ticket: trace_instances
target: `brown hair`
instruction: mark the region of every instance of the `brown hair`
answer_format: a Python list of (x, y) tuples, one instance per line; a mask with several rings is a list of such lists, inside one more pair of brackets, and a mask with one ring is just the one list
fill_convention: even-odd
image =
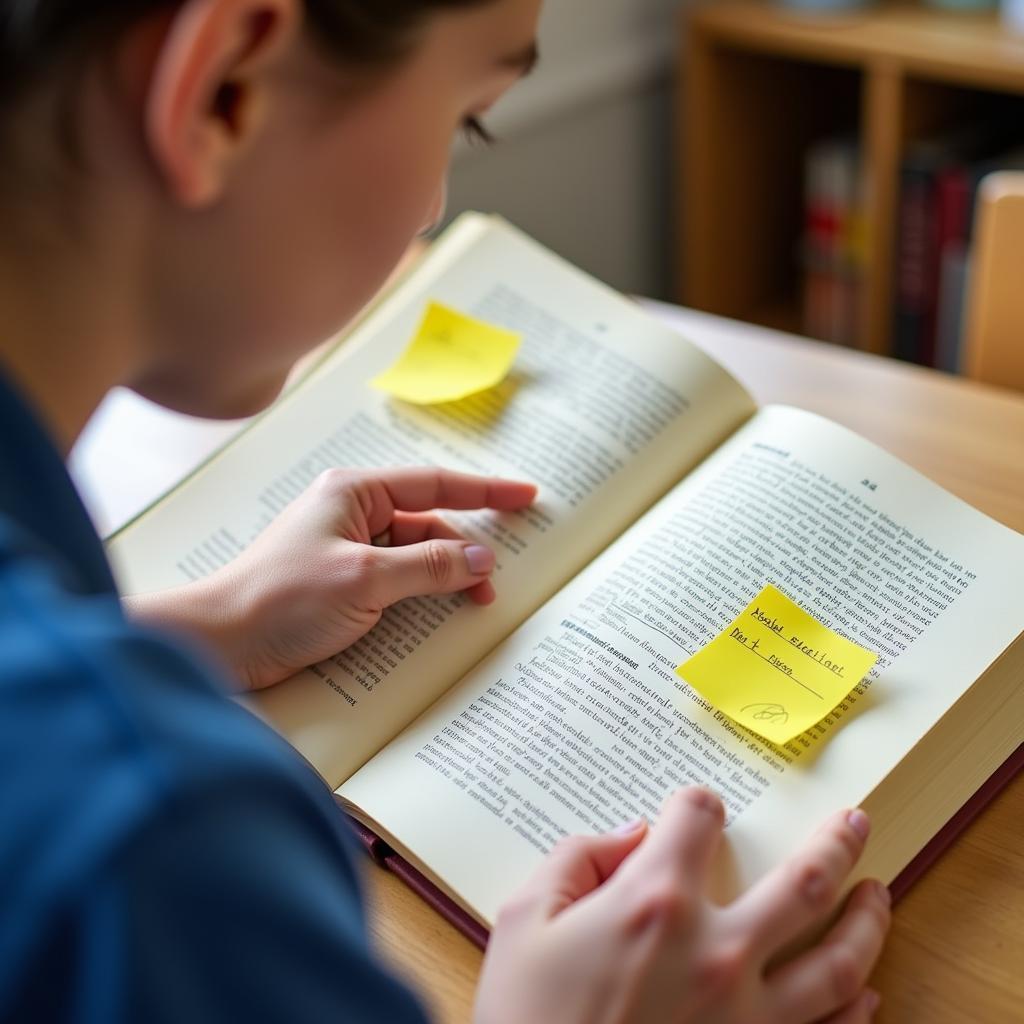
[[(154, 11), (168, 10), (178, 5), (171, 0), (0, 0), (0, 101), (9, 100), (45, 74), (63, 55), (89, 46), (89, 42)], [(304, 0), (309, 29), (328, 51), (343, 60), (365, 64), (382, 63), (400, 58), (413, 43), (417, 32), (430, 15), (439, 10), (482, 5), (490, 0)]]

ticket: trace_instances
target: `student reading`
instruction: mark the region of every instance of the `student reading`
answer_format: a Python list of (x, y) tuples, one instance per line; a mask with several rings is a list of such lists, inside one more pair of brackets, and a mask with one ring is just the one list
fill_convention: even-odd
[[(463, 129), (482, 136), (485, 113), (534, 62), (539, 0), (7, 0), (0, 9), (0, 729), (0, 904), (0, 1019), (15, 1021), (420, 1021), (420, 1004), (375, 958), (366, 939), (356, 860), (329, 791), (286, 745), (228, 697), (230, 689), (265, 687), (355, 641), (392, 602), (411, 595), (465, 590), (479, 603), (491, 603), (492, 552), (461, 539), (431, 514), (436, 508), (517, 508), (533, 500), (532, 486), (429, 469), (325, 475), (231, 567), (181, 591), (121, 603), (100, 546), (61, 462), (107, 388), (122, 382), (174, 409), (209, 416), (239, 417), (270, 402), (297, 356), (337, 329), (371, 297), (414, 235), (440, 215), (451, 136)], [(862, 811), (839, 814), (780, 870), (728, 907), (710, 905), (702, 884), (723, 825), (716, 797), (692, 788), (671, 798), (659, 820), (561, 844), (499, 918), (485, 963), (475, 1011), (481, 1022), (713, 1021), (867, 1021), (878, 1001), (865, 984), (888, 927), (887, 899), (876, 883), (862, 882), (822, 941), (780, 964), (778, 951), (829, 915), (868, 831)]]

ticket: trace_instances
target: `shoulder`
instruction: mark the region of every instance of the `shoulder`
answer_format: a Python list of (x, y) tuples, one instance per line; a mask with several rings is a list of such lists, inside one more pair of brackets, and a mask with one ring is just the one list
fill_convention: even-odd
[[(55, 829), (69, 826), (59, 811), (73, 811), (84, 800), (104, 808), (109, 824), (130, 830), (148, 815), (211, 787), (262, 777), (273, 787), (275, 782), (310, 788), (311, 774), (280, 739), (227, 696), (217, 665), (176, 639), (127, 622), (115, 593), (77, 593), (68, 587), (59, 567), (29, 550), (10, 548), (0, 531), (0, 649), (6, 654), (0, 667), (0, 736), (8, 763), (27, 772), (15, 783), (8, 772), (0, 780), (4, 806), (17, 806), (25, 817), (48, 817)], [(105, 842), (116, 842), (117, 827), (107, 829)]]
[[(279, 737), (223, 693), (214, 666), (167, 637), (137, 628), (125, 620), (115, 594), (76, 594), (46, 558), (7, 542), (0, 531), (0, 742), (4, 768), (0, 780), (4, 825), (0, 839), (0, 947), (8, 951), (0, 964), (0, 1012), (21, 976), (45, 976), (69, 932), (85, 936), (100, 920), (104, 937), (95, 935), (113, 961), (100, 973), (114, 990), (145, 1000), (123, 972), (127, 964), (159, 988), (158, 973), (176, 958), (202, 973), (196, 959), (223, 956), (225, 942), (252, 957), (260, 942), (275, 948), (289, 933), (308, 958), (311, 944), (324, 943), (323, 956), (343, 945), (369, 968), (357, 882), (344, 826), (327, 788)], [(221, 982), (238, 981), (235, 1003), (242, 998), (239, 971), (223, 968)], [(195, 998), (214, 998), (197, 983)]]

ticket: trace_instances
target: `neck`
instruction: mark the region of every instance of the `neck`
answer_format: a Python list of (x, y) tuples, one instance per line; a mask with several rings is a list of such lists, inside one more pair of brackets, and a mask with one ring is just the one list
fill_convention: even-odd
[(131, 372), (131, 352), (125, 341), (132, 337), (128, 282), (93, 244), (76, 244), (72, 232), (57, 233), (41, 222), (26, 228), (32, 210), (18, 218), (9, 208), (3, 208), (4, 237), (0, 241), (0, 305), (4, 325), (0, 335), (0, 365), (41, 417), (65, 457), (106, 392)]

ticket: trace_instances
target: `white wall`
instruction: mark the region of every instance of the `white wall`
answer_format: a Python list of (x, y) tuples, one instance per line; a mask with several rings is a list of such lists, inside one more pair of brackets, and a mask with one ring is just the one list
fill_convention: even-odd
[(672, 206), (671, 167), (671, 78), (676, 45), (680, 0), (547, 0), (540, 38), (541, 64), (533, 76), (516, 87), (486, 121), (501, 141), (495, 149), (459, 147), (451, 177), (449, 216), (470, 208), (501, 213), (546, 244), (619, 289), (653, 295), (666, 295), (669, 281)]

